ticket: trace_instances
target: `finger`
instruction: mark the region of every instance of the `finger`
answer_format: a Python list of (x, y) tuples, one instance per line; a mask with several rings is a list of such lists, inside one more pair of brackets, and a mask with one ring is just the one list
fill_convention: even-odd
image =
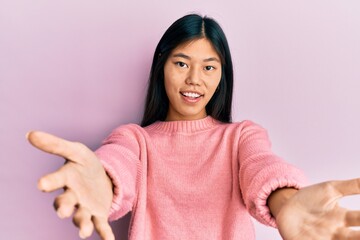
[(347, 226), (360, 226), (360, 211), (348, 211), (345, 215), (345, 222)]
[(36, 131), (32, 131), (27, 134), (27, 138), (30, 143), (35, 147), (45, 152), (59, 156), (67, 159), (71, 161), (81, 163), (82, 159), (81, 153), (85, 149), (81, 143), (71, 142), (53, 135), (44, 132)]
[(335, 189), (343, 196), (353, 195), (356, 194), (360, 194), (360, 178), (355, 178), (357, 179), (353, 179), (341, 181), (335, 181), (334, 184)]
[(66, 165), (64, 165), (58, 170), (52, 173), (46, 175), (39, 179), (38, 184), (38, 189), (45, 192), (51, 192), (60, 189), (64, 188), (66, 185)]
[(102, 240), (115, 240), (115, 237), (110, 226), (106, 217), (93, 216), (92, 219), (93, 222), (96, 230), (100, 236)]
[(57, 213), (60, 218), (70, 217), (73, 213), (75, 209), (75, 207), (78, 203), (78, 200), (75, 193), (70, 189), (66, 189), (65, 192), (57, 197), (56, 198), (54, 202), (54, 208), (56, 209)]
[(353, 230), (349, 228), (341, 228), (335, 235), (333, 239), (340, 240), (358, 240), (360, 237), (360, 231)]
[(79, 234), (80, 238), (84, 239), (90, 236), (91, 236), (92, 233), (94, 229), (93, 221), (92, 223), (91, 218), (91, 214), (89, 210), (85, 208), (80, 206), (74, 215), (73, 221), (75, 225), (79, 228)]

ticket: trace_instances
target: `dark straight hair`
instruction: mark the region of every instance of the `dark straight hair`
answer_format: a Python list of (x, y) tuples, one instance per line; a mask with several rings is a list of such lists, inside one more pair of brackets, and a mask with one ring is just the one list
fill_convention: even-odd
[(205, 38), (210, 41), (221, 59), (222, 71), (222, 76), (218, 88), (206, 106), (206, 113), (219, 121), (227, 123), (231, 121), (232, 96), (233, 88), (233, 68), (231, 56), (227, 40), (225, 35), (219, 24), (213, 19), (195, 14), (189, 14), (175, 21), (166, 31), (160, 40), (156, 48), (154, 55), (150, 73), (149, 82), (143, 118), (141, 124), (142, 128), (158, 121), (165, 121), (169, 106), (169, 100), (165, 91), (164, 78), (164, 65), (173, 49), (185, 42), (198, 39)]

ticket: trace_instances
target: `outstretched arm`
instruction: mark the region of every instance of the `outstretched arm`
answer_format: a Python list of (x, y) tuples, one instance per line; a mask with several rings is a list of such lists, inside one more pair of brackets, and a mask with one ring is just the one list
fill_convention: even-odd
[(95, 229), (103, 240), (111, 240), (115, 239), (114, 235), (108, 222), (108, 216), (112, 201), (113, 196), (111, 180), (107, 175), (102, 165), (96, 156), (91, 150), (81, 143), (71, 142), (43, 132), (32, 131), (28, 133), (27, 137), (30, 143), (35, 147), (45, 152), (65, 158), (66, 162), (61, 168), (54, 172), (42, 177), (39, 181), (38, 188), (45, 192), (49, 192), (64, 188), (64, 192), (55, 198), (54, 205), (57, 213), (60, 218), (70, 217), (74, 213), (73, 218), (73, 222), (79, 229), (79, 237), (86, 238), (90, 236)]
[(360, 226), (360, 211), (349, 210), (339, 206), (338, 199), (349, 195), (360, 194), (360, 179), (353, 179), (344, 181), (330, 181), (317, 184), (298, 190), (287, 188), (277, 190), (272, 193), (268, 200), (268, 205), (272, 214), (276, 219), (277, 226), (282, 237), (286, 240), (311, 240), (316, 239), (331, 240), (335, 239), (340, 240), (345, 240), (360, 239), (360, 232), (349, 227)]

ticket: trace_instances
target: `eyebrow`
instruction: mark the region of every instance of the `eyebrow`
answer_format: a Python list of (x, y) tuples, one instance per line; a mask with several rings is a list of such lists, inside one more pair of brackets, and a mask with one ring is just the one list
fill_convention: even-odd
[[(171, 56), (173, 57), (177, 57), (184, 58), (188, 60), (191, 60), (191, 57), (183, 53), (178, 53)], [(209, 57), (211, 58), (207, 58), (202, 61), (204, 62), (208, 62), (215, 61), (220, 63), (219, 59), (215, 57)]]

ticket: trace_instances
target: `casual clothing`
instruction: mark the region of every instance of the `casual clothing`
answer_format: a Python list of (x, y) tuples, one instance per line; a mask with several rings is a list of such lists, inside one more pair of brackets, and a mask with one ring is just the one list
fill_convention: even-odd
[(301, 188), (306, 180), (301, 171), (281, 159), (272, 152), (266, 131), (258, 125), (250, 121), (228, 124), (220, 122), (209, 116), (203, 119), (190, 121), (157, 122), (144, 128), (134, 124), (125, 125), (115, 129), (96, 152), (114, 184), (114, 198), (110, 214), (110, 220), (116, 220), (132, 210), (132, 218), (129, 231), (129, 240), (164, 239), (205, 239), (248, 240), (256, 239), (250, 214), (264, 224), (276, 227), (275, 221), (272, 217), (267, 206), (267, 199), (271, 192), (278, 188), (285, 187)]

